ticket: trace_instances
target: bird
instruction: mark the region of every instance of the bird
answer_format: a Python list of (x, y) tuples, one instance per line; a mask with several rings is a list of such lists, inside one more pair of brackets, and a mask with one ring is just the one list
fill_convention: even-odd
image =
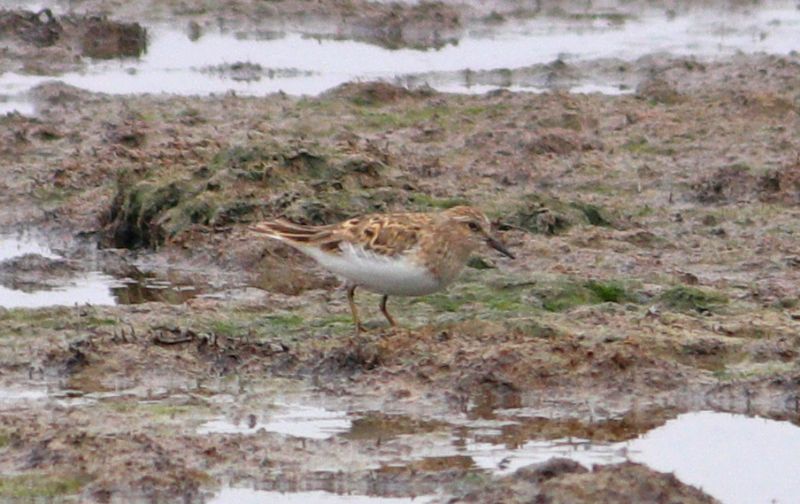
[(473, 253), (485, 244), (511, 259), (516, 258), (493, 233), (491, 223), (484, 213), (472, 206), (456, 206), (445, 210), (431, 213), (405, 212), (363, 215), (330, 225), (306, 225), (293, 223), (282, 219), (263, 221), (249, 226), (252, 232), (283, 242), (312, 258), (323, 267), (345, 280), (348, 300), (357, 335), (364, 330), (355, 302), (355, 292), (358, 287), (382, 295), (379, 309), (393, 328), (398, 324), (387, 308), (388, 296), (421, 296), (443, 290), (455, 281)]

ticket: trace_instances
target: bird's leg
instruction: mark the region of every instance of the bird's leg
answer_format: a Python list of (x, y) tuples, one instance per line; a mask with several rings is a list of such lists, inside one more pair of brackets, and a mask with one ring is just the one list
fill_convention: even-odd
[(381, 311), (386, 318), (389, 322), (392, 327), (396, 327), (397, 324), (393, 317), (388, 313), (387, 307), (388, 295), (383, 295), (381, 300), (380, 307)]
[(356, 305), (354, 299), (354, 295), (357, 285), (352, 284), (347, 287), (347, 296), (353, 318), (356, 328), (356, 336), (364, 329), (360, 321), (358, 314)]

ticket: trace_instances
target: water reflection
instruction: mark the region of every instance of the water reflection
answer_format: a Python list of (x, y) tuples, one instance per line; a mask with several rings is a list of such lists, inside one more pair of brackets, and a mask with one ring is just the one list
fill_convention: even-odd
[[(6, 279), (0, 286), (0, 308), (37, 308), (51, 306), (68, 306), (85, 304), (98, 305), (135, 304), (150, 302), (162, 302), (172, 304), (181, 304), (198, 295), (203, 290), (195, 286), (174, 284), (158, 279), (151, 275), (140, 274), (135, 277), (117, 277), (98, 271), (69, 270), (71, 267), (61, 267), (58, 273), (48, 271), (46, 261), (38, 261), (43, 270), (26, 271), (25, 282), (14, 281), (20, 273), (14, 264), (6, 267), (0, 279)], [(49, 260), (56, 266), (63, 266), (65, 258), (30, 234), (0, 235), (0, 263), (28, 257)]]
[(219, 504), (235, 502), (239, 504), (262, 504), (266, 503), (279, 504), (422, 504), (432, 501), (431, 497), (402, 498), (356, 495), (342, 495), (320, 491), (285, 493), (274, 491), (267, 491), (245, 488), (238, 488), (228, 487), (222, 489), (214, 498), (208, 501), (212, 504)]
[(43, 78), (36, 76), (25, 76), (11, 72), (0, 74), (0, 115), (15, 112), (24, 115), (32, 116), (35, 112), (35, 107), (32, 101), (26, 97), (26, 92), (31, 88), (41, 82)]
[(0, 96), (0, 116), (6, 114), (15, 112), (27, 116), (31, 116), (35, 115), (35, 107), (32, 102), (18, 96), (4, 97)]
[(61, 257), (51, 250), (51, 248), (27, 234), (21, 234), (17, 235), (0, 235), (0, 262), (22, 256), (28, 254), (35, 254), (50, 259), (57, 259)]
[[(350, 414), (313, 407), (286, 403), (266, 421), (243, 421), (238, 424), (222, 419), (204, 424), (199, 432), (251, 433), (261, 429), (309, 438), (324, 439), (337, 434), (354, 441), (369, 442), (374, 438), (380, 439), (387, 449), (380, 463), (380, 471), (386, 473), (411, 470), (438, 471), (454, 469), (465, 470), (484, 470), (499, 475), (508, 475), (522, 467), (560, 457), (575, 461), (589, 468), (597, 464), (613, 464), (629, 461), (641, 463), (657, 471), (674, 473), (682, 482), (696, 486), (725, 504), (738, 504), (762, 502), (792, 503), (800, 493), (800, 428), (790, 423), (725, 413), (705, 411), (682, 414), (630, 440), (617, 442), (598, 442), (579, 437), (535, 438), (511, 447), (504, 443), (498, 429), (488, 427), (465, 428), (438, 422), (434, 424), (404, 417), (375, 421), (377, 413)], [(346, 499), (317, 502), (362, 502), (349, 500), (355, 496), (337, 496), (312, 492), (288, 494), (229, 488), (218, 495), (217, 500), (241, 494), (242, 498), (289, 499), (284, 502), (315, 502), (319, 499)], [(408, 427), (419, 423), (420, 431), (415, 433)], [(360, 431), (369, 424), (368, 435)], [(358, 419), (373, 419), (364, 423)]]
[(111, 289), (118, 288), (124, 288), (120, 282), (108, 275), (98, 272), (90, 272), (67, 279), (60, 285), (30, 292), (18, 289), (13, 289), (0, 285), (0, 306), (7, 308), (36, 308), (50, 306), (69, 306), (77, 304), (106, 305), (117, 305), (117, 301)]
[(761, 502), (793, 503), (800, 494), (800, 428), (791, 423), (717, 412), (703, 411), (682, 414), (632, 440), (612, 443), (596, 442), (576, 437), (545, 440), (531, 440), (513, 449), (500, 444), (468, 438), (461, 451), (472, 458), (478, 466), (498, 474), (508, 474), (528, 464), (543, 462), (554, 457), (568, 458), (589, 468), (595, 464), (606, 464), (630, 461), (641, 463), (657, 471), (674, 473), (682, 482), (696, 486), (726, 504), (741, 504)]
[[(517, 90), (541, 91), (552, 87), (536, 75), (529, 80), (522, 74), (497, 82), (491, 74), (486, 82), (465, 77), (465, 69), (474, 72), (499, 71), (505, 75), (511, 70), (545, 64), (557, 60), (573, 62), (612, 58), (630, 61), (649, 54), (695, 55), (702, 58), (728, 56), (738, 52), (784, 54), (800, 49), (800, 12), (792, 2), (776, 1), (745, 9), (722, 11), (718, 9), (694, 10), (679, 14), (656, 10), (649, 11), (634, 19), (605, 19), (601, 17), (539, 17), (522, 22), (508, 23), (486, 32), (469, 34), (459, 42), (436, 50), (388, 49), (358, 41), (308, 37), (297, 33), (282, 34), (253, 40), (225, 33), (187, 34), (162, 26), (148, 28), (151, 40), (147, 53), (137, 61), (94, 61), (85, 72), (70, 73), (57, 77), (62, 81), (91, 91), (116, 94), (143, 93), (172, 93), (184, 95), (200, 95), (233, 91), (245, 95), (260, 95), (281, 91), (294, 95), (317, 94), (345, 82), (376, 79), (402, 83), (428, 84), (437, 89), (459, 92), (481, 92), (502, 87)], [(571, 92), (629, 93), (629, 83), (596, 76), (558, 85)], [(26, 76), (7, 73), (0, 76), (0, 89), (26, 89), (52, 77)]]
[(565, 438), (560, 439), (541, 441), (529, 441), (516, 449), (510, 450), (501, 445), (486, 443), (467, 442), (465, 450), (473, 459), (477, 466), (499, 474), (509, 474), (520, 468), (531, 464), (544, 462), (552, 458), (568, 458), (589, 468), (596, 464), (620, 463), (627, 460), (625, 447), (602, 443), (594, 443), (584, 439), (576, 439)]
[(44, 400), (48, 398), (48, 394), (45, 388), (10, 388), (0, 387), (0, 406), (18, 405), (20, 403), (24, 403)]
[(216, 418), (201, 425), (197, 432), (201, 434), (217, 433), (230, 434), (252, 434), (262, 429), (269, 432), (291, 436), (312, 439), (326, 439), (349, 430), (352, 424), (345, 411), (333, 411), (314, 406), (297, 403), (287, 403), (279, 402), (274, 404), (272, 409), (260, 419), (254, 415), (246, 419), (235, 421), (222, 417)]
[(800, 494), (800, 428), (791, 423), (741, 415), (705, 411), (684, 414), (649, 432), (640, 438), (627, 444), (631, 460), (642, 463), (658, 471), (673, 472), (682, 482), (694, 485), (727, 504), (772, 503), (788, 504), (797, 502)]
[(160, 302), (170, 304), (182, 304), (198, 295), (203, 290), (196, 286), (188, 285), (176, 285), (166, 281), (161, 281), (151, 276), (142, 275), (138, 277), (125, 279), (124, 284), (110, 287), (117, 304), (138, 304), (150, 302)]

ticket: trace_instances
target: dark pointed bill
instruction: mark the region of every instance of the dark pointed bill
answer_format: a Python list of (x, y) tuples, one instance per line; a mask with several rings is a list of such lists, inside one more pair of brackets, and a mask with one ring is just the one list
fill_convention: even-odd
[(511, 259), (515, 259), (515, 256), (499, 241), (493, 237), (487, 237), (487, 243), (493, 248)]

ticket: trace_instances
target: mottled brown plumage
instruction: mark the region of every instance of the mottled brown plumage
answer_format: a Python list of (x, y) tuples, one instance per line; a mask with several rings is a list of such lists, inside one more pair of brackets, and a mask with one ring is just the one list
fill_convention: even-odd
[(315, 259), (323, 266), (346, 279), (349, 283), (348, 296), (356, 325), (360, 326), (353, 298), (355, 288), (359, 286), (383, 294), (381, 310), (393, 326), (394, 320), (385, 308), (388, 295), (422, 295), (440, 290), (454, 281), (473, 252), (484, 242), (512, 259), (512, 254), (492, 235), (490, 222), (482, 212), (471, 207), (459, 206), (437, 213), (400, 213), (367, 215), (327, 226), (306, 226), (280, 220), (262, 222), (253, 226), (252, 230), (287, 243)]

